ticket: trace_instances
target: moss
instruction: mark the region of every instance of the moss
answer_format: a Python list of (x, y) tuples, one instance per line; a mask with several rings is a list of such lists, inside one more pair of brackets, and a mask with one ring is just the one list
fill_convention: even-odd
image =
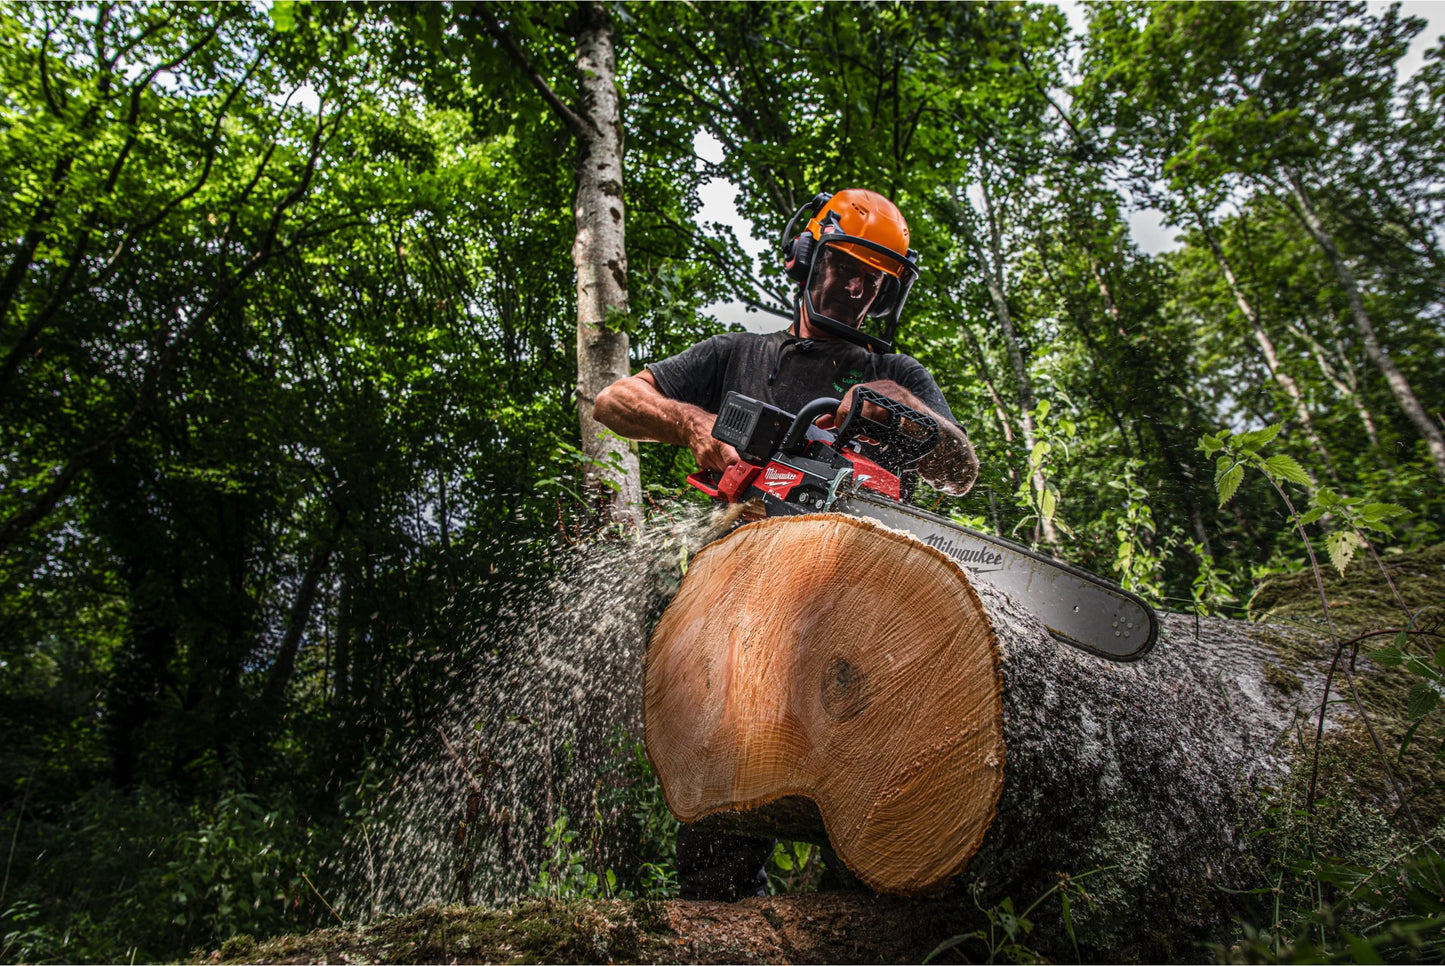
[(343, 951), (347, 957), (377, 963), (415, 963), (463, 961), (509, 963), (553, 963), (631, 961), (650, 958), (649, 951), (662, 949), (669, 931), (665, 912), (658, 903), (615, 900), (571, 903), (529, 902), (504, 910), (430, 908), (354, 929), (321, 930), (304, 937), (283, 937), (258, 944), (223, 948), (207, 962), (264, 962), (303, 956), (314, 959)]
[[(1407, 619), (1383, 575), (1367, 552), (1360, 553), (1342, 576), (1328, 564), (1328, 559), (1321, 557), (1325, 592), (1336, 629), (1347, 637), (1381, 627), (1402, 626)], [(1327, 626), (1314, 574), (1307, 569), (1299, 573), (1269, 577), (1256, 590), (1248, 606), (1251, 620), (1290, 621), (1313, 627)], [(1427, 611), (1439, 615), (1445, 603), (1445, 544), (1407, 553), (1382, 555), (1382, 561), (1408, 607), (1413, 611)]]
[[(1326, 730), (1320, 754), (1331, 765), (1322, 765), (1316, 797), (1343, 794), (1361, 797), (1392, 813), (1400, 806), (1389, 775), (1391, 771), (1409, 801), (1412, 814), (1427, 829), (1445, 817), (1445, 775), (1435, 754), (1445, 711), (1433, 712), (1442, 721), (1427, 720), (1402, 756), (1399, 749), (1413, 722), (1409, 714), (1409, 691), (1420, 679), (1404, 668), (1379, 666), (1368, 660), (1370, 650), (1394, 642), (1383, 632), (1406, 627), (1411, 622), (1376, 563), (1367, 554), (1355, 560), (1342, 577), (1330, 568), (1323, 582), (1339, 642), (1348, 642), (1367, 634), (1347, 675), (1344, 660), (1333, 676), (1331, 698), (1351, 701), (1353, 713), (1335, 716), (1342, 726)], [(1265, 681), (1285, 694), (1296, 693), (1302, 676), (1327, 673), (1339, 645), (1331, 640), (1313, 573), (1307, 572), (1271, 578), (1260, 586), (1251, 603), (1251, 616), (1277, 622), (1257, 628), (1256, 636), (1276, 653), (1280, 663), (1265, 665)], [(1437, 626), (1445, 619), (1445, 544), (1423, 550), (1384, 556), (1382, 561), (1418, 628)], [(1358, 711), (1362, 705), (1376, 734), (1372, 737)], [(1375, 744), (1376, 736), (1387, 754), (1383, 759)], [(1314, 768), (1308, 755), (1303, 766)]]
[(252, 936), (245, 934), (238, 934), (227, 939), (220, 948), (221, 957), (228, 960), (242, 958), (250, 954), (256, 945), (256, 940)]
[(1299, 676), (1272, 663), (1266, 663), (1263, 669), (1265, 681), (1272, 687), (1283, 694), (1290, 695), (1297, 693), (1302, 690), (1303, 685)]

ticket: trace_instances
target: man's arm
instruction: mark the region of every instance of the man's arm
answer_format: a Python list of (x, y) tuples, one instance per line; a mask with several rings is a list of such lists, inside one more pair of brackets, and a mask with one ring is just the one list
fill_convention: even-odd
[[(864, 384), (882, 394), (933, 418), (939, 428), (939, 440), (934, 450), (919, 463), (919, 473), (932, 487), (954, 496), (961, 496), (970, 490), (978, 476), (978, 460), (965, 432), (951, 420), (940, 415), (926, 405), (913, 393), (898, 383), (888, 380), (880, 380)], [(831, 425), (822, 425), (827, 420), (819, 421), (823, 428), (832, 428), (841, 422), (851, 407), (853, 388), (843, 398)], [(865, 416), (882, 420), (888, 418), (886, 413), (878, 412), (877, 418), (871, 415), (865, 410)]]
[(650, 371), (645, 369), (638, 374), (620, 379), (600, 392), (594, 404), (593, 416), (616, 433), (630, 439), (656, 441), (689, 447), (701, 468), (722, 471), (740, 459), (734, 447), (715, 439), (711, 435), (716, 416), (697, 406), (672, 399), (662, 393)]

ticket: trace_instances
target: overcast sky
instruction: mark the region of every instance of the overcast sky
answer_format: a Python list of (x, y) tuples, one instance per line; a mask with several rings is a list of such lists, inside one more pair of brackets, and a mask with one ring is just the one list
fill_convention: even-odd
[[(700, 221), (718, 221), (732, 226), (742, 245), (756, 261), (764, 257), (776, 257), (777, 238), (759, 239), (753, 235), (752, 225), (739, 215), (736, 208), (736, 189), (723, 179), (712, 179), (700, 190)], [(1399, 66), (1402, 79), (1411, 75), (1423, 62), (1425, 52), (1433, 47), (1445, 29), (1445, 0), (1407, 0), (1401, 4), (1403, 14), (1424, 18), (1429, 24), (1415, 39)], [(1145, 208), (1131, 212), (1129, 221), (1134, 240), (1143, 251), (1153, 254), (1175, 248), (1174, 230), (1163, 226), (1158, 210)], [(725, 302), (708, 307), (725, 323), (737, 322), (754, 332), (776, 331), (783, 323), (779, 317), (759, 312), (747, 312), (741, 302)], [(1085, 28), (1084, 4), (1078, 0), (1064, 0), (1057, 4), (1065, 13), (1074, 32), (1081, 35)], [(694, 142), (698, 153), (707, 160), (721, 161), (720, 144), (703, 134)], [(1367, 5), (1375, 13), (1383, 12), (1390, 4), (1371, 0)]]

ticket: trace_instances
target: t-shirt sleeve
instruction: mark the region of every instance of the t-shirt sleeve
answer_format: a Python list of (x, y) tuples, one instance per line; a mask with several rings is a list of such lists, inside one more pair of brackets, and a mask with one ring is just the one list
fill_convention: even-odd
[(675, 356), (646, 364), (660, 391), (669, 398), (701, 407), (710, 412), (716, 412), (720, 406), (724, 376), (729, 358), (736, 341), (730, 334), (723, 334), (702, 341)]

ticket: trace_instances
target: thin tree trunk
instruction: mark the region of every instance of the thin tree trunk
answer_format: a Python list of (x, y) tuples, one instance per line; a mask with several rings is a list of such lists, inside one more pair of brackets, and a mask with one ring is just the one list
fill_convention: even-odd
[(1342, 352), (1337, 355), (1343, 365), (1338, 371), (1329, 358), (1330, 353), (1303, 323), (1292, 323), (1288, 327), (1310, 345), (1311, 352), (1322, 374), (1340, 394), (1351, 402), (1360, 418), (1372, 448), (1378, 448), (1380, 443), (1373, 416), (1365, 404), (1359, 391), (1358, 378), (1347, 357)]
[(1259, 313), (1247, 297), (1234, 271), (1215, 234), (1213, 227), (1191, 199), (1191, 209), (1238, 306), (1247, 321), (1264, 357), (1267, 369), (1292, 402), (1296, 417), (1306, 437), (1319, 456), (1329, 477), (1338, 483), (1339, 477), (1329, 453), (1315, 426), (1298, 384), (1280, 364), (1273, 340), (1264, 328)]
[[(1030, 461), (1038, 439), (1033, 417), (1037, 402), (1007, 300), (1002, 271), (1002, 239), (997, 214), (986, 184), (980, 184), (990, 239), (986, 248), (966, 220), (961, 218), (966, 239), (982, 268), (985, 282), (1005, 339), (1011, 366), (1015, 375), (1022, 433)], [(1060, 542), (1059, 532), (1051, 517), (1040, 512), (1038, 533), (1046, 544), (1056, 547)], [(1031, 482), (1041, 501), (1046, 483), (1041, 469), (1032, 474)]]
[(296, 658), (302, 636), (309, 621), (321, 578), (324, 574), (334, 550), (340, 530), (340, 522), (312, 552), (293, 603), (284, 635), (262, 693), (262, 704), (267, 707), (278, 708), (286, 687), (294, 673)]
[(577, 40), (577, 68), (582, 104), (576, 173), (576, 237), (572, 251), (577, 278), (577, 406), (584, 453), (589, 459), (588, 479), (595, 486), (615, 486), (610, 501), (615, 519), (636, 519), (641, 507), (640, 463), (630, 444), (598, 423), (592, 415), (595, 398), (602, 389), (630, 373), (627, 333), (616, 326), (629, 310), (623, 188), (623, 137), (612, 22), (605, 5), (593, 2), (582, 5), (583, 25)]
[[(1011, 421), (1002, 397), (992, 377), (983, 349), (971, 329), (965, 324), (961, 328), (979, 367), (980, 377), (984, 383), (994, 407), (996, 419), (1007, 443), (1012, 443), (1015, 437)], [(1014, 475), (1013, 467), (1009, 466), (1010, 474)]]
[(1431, 459), (1440, 478), (1445, 481), (1445, 434), (1424, 409), (1404, 375), (1381, 346), (1372, 321), (1365, 307), (1360, 287), (1353, 273), (1313, 205), (1296, 170), (1286, 168), (1285, 172), (1296, 213), (1333, 268), (1344, 290), (1353, 320), (1360, 334), (1368, 356), (1384, 377), (1400, 408), (1425, 442)]
[(576, 70), (581, 103), (577, 111), (562, 101), (486, 4), (476, 10), (487, 31), (517, 65), (577, 141), (574, 210), (576, 233), (572, 253), (577, 279), (577, 409), (588, 484), (609, 502), (614, 520), (635, 521), (641, 513), (640, 465), (631, 444), (608, 430), (591, 415), (596, 396), (604, 387), (630, 374), (628, 337), (618, 325), (628, 312), (623, 166), (624, 152), (613, 27), (606, 5), (590, 0), (577, 8), (581, 24), (576, 37)]

